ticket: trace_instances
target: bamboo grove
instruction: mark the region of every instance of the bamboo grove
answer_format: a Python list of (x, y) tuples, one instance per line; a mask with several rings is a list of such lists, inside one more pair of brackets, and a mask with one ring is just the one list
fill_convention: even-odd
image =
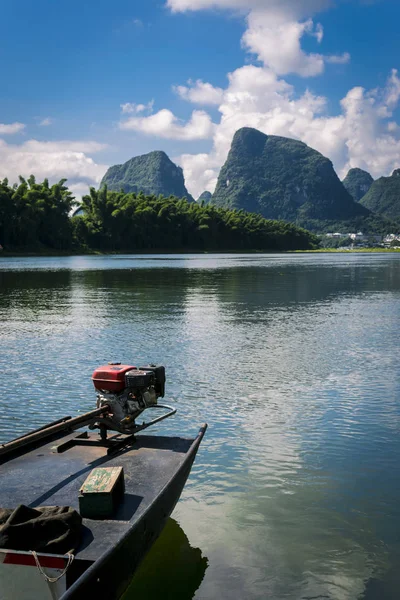
[(110, 191), (105, 187), (99, 190), (90, 187), (90, 193), (82, 198), (83, 215), (70, 217), (73, 207), (77, 205), (64, 180), (50, 186), (47, 179), (38, 184), (32, 175), (27, 181), (21, 177), (19, 184), (10, 186), (6, 179), (0, 182), (0, 244), (7, 250), (47, 251), (45, 250), (122, 252), (149, 251), (200, 251), (287, 250), (310, 249), (318, 245), (317, 237), (287, 222), (267, 220), (256, 214), (188, 202), (184, 199)]

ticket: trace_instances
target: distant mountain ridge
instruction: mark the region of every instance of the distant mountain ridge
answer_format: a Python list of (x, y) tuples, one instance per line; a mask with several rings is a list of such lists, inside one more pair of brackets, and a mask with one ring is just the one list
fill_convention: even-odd
[(376, 213), (389, 219), (400, 219), (400, 168), (393, 171), (391, 176), (378, 178), (369, 189), (367, 193), (360, 201), (363, 206)]
[[(399, 224), (388, 219), (400, 219), (400, 170), (394, 172), (391, 178), (381, 178), (374, 183), (370, 174), (361, 169), (351, 169), (342, 183), (337, 176), (330, 160), (301, 141), (283, 137), (265, 134), (253, 128), (245, 127), (235, 133), (227, 159), (220, 171), (215, 192), (204, 191), (196, 201), (200, 204), (207, 204), (259, 214), (268, 219), (286, 221), (319, 233), (330, 231), (377, 233), (397, 232)], [(186, 188), (182, 169), (171, 161), (164, 151), (154, 151), (147, 154), (131, 158), (126, 163), (110, 167), (101, 181), (101, 188), (106, 184), (109, 190), (142, 193), (146, 195), (185, 198), (190, 202), (195, 201)]]
[(374, 181), (371, 175), (366, 171), (359, 168), (351, 168), (342, 183), (354, 200), (358, 202), (369, 190)]
[(220, 172), (216, 188), (211, 201), (217, 206), (240, 209), (258, 213), (269, 219), (283, 219), (314, 230), (325, 230), (333, 226), (342, 225), (349, 228), (359, 228), (371, 214), (367, 208), (354, 201), (337, 176), (330, 160), (304, 143), (293, 139), (265, 134), (255, 129), (245, 127), (236, 132), (226, 161)]
[(172, 195), (179, 198), (185, 198), (190, 202), (194, 201), (193, 197), (187, 191), (184, 180), (182, 168), (174, 164), (164, 151), (154, 151), (147, 154), (134, 157), (123, 164), (113, 166), (108, 169), (101, 182), (100, 187), (107, 185), (108, 189), (116, 191), (123, 189), (125, 193), (134, 192), (138, 193), (142, 192), (147, 195), (162, 195), (166, 197)]
[(212, 198), (212, 193), (208, 191), (205, 191), (198, 197), (197, 201), (200, 205), (203, 202), (205, 206), (211, 202)]

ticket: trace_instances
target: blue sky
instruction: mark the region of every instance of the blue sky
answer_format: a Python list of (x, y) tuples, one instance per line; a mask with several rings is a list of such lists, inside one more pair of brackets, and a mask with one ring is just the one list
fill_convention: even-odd
[(154, 149), (163, 149), (183, 167), (188, 188), (196, 197), (205, 187), (212, 190), (236, 128), (252, 125), (267, 133), (299, 138), (332, 159), (340, 177), (353, 165), (368, 169), (376, 178), (400, 166), (400, 130), (397, 125), (400, 84), (398, 77), (400, 2), (393, 0), (185, 0), (87, 1), (5, 0), (2, 5), (3, 27), (0, 43), (2, 90), (0, 97), (0, 176), (15, 180), (18, 174), (55, 178), (68, 177), (77, 195), (85, 192), (88, 185), (97, 185), (108, 166)]

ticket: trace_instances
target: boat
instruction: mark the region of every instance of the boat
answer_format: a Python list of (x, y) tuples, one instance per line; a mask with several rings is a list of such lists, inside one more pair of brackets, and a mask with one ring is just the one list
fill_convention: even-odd
[[(163, 395), (163, 375), (153, 364), (147, 369), (114, 364), (95, 371), (93, 378), (96, 390), (100, 392), (97, 409), (74, 418), (66, 417), (0, 446), (0, 507), (12, 509), (18, 506), (35, 514), (49, 507), (66, 507), (80, 517), (79, 542), (73, 553), (64, 551), (59, 553), (18, 547), (0, 549), (0, 600), (79, 600), (94, 597), (98, 600), (116, 600), (122, 596), (140, 563), (160, 533), (178, 501), (207, 428), (205, 423), (193, 437), (150, 435), (141, 433), (144, 429), (174, 414), (175, 410), (157, 403), (153, 397)], [(137, 424), (137, 416), (147, 409), (169, 411), (146, 423)], [(114, 378), (105, 383), (104, 374), (111, 367), (120, 384), (118, 388)], [(123, 416), (112, 403), (119, 399), (119, 408), (125, 406)], [(124, 396), (132, 401), (129, 406), (120, 399)]]

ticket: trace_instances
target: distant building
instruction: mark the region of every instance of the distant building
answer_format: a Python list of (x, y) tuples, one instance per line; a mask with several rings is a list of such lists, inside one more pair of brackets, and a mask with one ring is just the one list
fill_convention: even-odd
[(388, 234), (383, 238), (383, 242), (386, 247), (388, 247), (392, 245), (394, 241), (395, 242), (398, 241), (400, 246), (400, 234)]
[(360, 232), (356, 233), (351, 233), (347, 235), (354, 241), (365, 241), (369, 238), (362, 233), (363, 232)]
[[(338, 232), (325, 234), (325, 237), (336, 239), (344, 239), (351, 240), (351, 247), (355, 246), (368, 245), (372, 245), (372, 243), (382, 243), (383, 239), (383, 235), (367, 235), (360, 231), (358, 232), (354, 232), (344, 233)], [(386, 237), (387, 242), (389, 245), (396, 236), (392, 234)], [(400, 241), (400, 234), (399, 239)]]

